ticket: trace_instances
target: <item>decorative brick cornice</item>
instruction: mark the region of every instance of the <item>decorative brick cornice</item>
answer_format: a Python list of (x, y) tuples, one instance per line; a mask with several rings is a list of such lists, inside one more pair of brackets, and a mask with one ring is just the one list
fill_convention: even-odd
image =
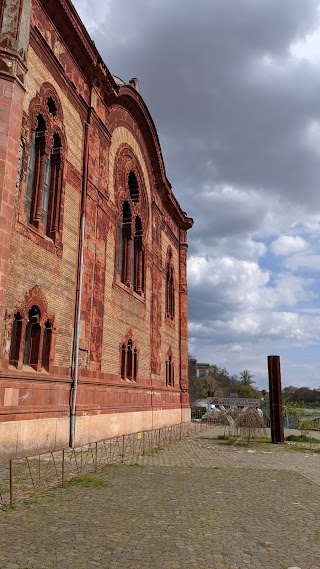
[(110, 72), (105, 64), (71, 2), (67, 0), (37, 0), (49, 17), (77, 63), (82, 71), (88, 78), (92, 77), (102, 85), (107, 94), (118, 88)]

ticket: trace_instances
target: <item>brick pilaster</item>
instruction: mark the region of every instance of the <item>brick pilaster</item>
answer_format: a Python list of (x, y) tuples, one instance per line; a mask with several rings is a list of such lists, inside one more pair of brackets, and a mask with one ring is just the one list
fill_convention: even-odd
[(184, 396), (182, 400), (183, 407), (187, 407), (189, 404), (187, 393), (188, 387), (188, 310), (187, 287), (187, 249), (188, 247), (186, 243), (180, 243), (179, 275), (179, 291), (180, 313), (180, 386)]
[(5, 295), (8, 271), (11, 230), (13, 215), (17, 176), (19, 152), (21, 133), (25, 75), (27, 71), (27, 52), (29, 40), (29, 35), (31, 0), (2, 0), (0, 14), (0, 148), (0, 357), (3, 348), (2, 335)]
[(24, 94), (23, 88), (14, 81), (14, 79), (0, 76), (0, 334), (1, 336), (4, 310), (5, 293), (8, 269), (10, 245), (10, 239), (17, 179), (18, 160), (21, 132), (23, 100)]

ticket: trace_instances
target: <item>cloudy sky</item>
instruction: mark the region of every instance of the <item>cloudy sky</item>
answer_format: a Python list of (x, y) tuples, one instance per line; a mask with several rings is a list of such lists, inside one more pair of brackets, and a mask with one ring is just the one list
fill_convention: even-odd
[(267, 354), (281, 355), (283, 385), (320, 385), (320, 69), (320, 0), (74, 0), (75, 6), (111, 72), (126, 81), (135, 76), (139, 78), (141, 93), (155, 121), (163, 151), (167, 174), (183, 210), (194, 218), (194, 227), (189, 233), (189, 350), (198, 360), (224, 366), (233, 374), (249, 368), (261, 388), (267, 386)]

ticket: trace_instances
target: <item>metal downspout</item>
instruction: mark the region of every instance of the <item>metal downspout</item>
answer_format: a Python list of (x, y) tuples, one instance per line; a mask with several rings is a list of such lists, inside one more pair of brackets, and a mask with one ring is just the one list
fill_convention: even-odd
[(76, 408), (78, 381), (79, 359), (80, 322), (81, 318), (82, 288), (84, 261), (85, 229), (86, 219), (86, 204), (87, 194), (88, 172), (89, 142), (88, 144), (90, 120), (92, 108), (89, 106), (87, 121), (84, 126), (84, 143), (83, 166), (82, 196), (81, 207), (80, 234), (79, 259), (78, 262), (78, 285), (77, 302), (75, 320), (74, 358), (73, 377), (73, 381), (71, 395), (70, 426), (70, 437), (69, 446), (74, 449), (75, 443), (75, 428)]

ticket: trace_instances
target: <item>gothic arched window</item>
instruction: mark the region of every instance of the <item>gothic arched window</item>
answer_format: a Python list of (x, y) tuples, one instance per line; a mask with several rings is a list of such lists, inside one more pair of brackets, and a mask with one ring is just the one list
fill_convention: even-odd
[(121, 367), (120, 374), (122, 380), (126, 380), (136, 382), (138, 375), (138, 351), (131, 338), (126, 341), (126, 342), (121, 344), (120, 363)]
[(141, 212), (140, 193), (139, 186), (136, 175), (131, 171), (128, 176), (126, 192), (126, 198), (122, 205), (121, 220), (118, 230), (118, 273), (120, 276), (120, 281), (127, 286), (131, 288), (137, 293), (141, 295), (144, 290), (144, 236), (142, 220), (140, 215), (132, 216), (132, 211)]
[(51, 95), (51, 87), (45, 84), (40, 88), (40, 94), (30, 103), (31, 132), (28, 148), (27, 146), (28, 155), (26, 169), (26, 183), (24, 197), (24, 205), (26, 221), (37, 229), (40, 235), (45, 235), (51, 238), (54, 242), (59, 244), (61, 240), (62, 218), (62, 211), (63, 167), (64, 162), (63, 157), (66, 150), (62, 121), (62, 111), (56, 95)]
[[(37, 296), (31, 294), (37, 287), (29, 293), (29, 298), (14, 315), (13, 319), (9, 360), (9, 364), (21, 370), (24, 365), (32, 367), (36, 371), (40, 371), (43, 369), (49, 371), (50, 361), (52, 361), (53, 341), (53, 317), (48, 315), (46, 304), (41, 293)], [(38, 300), (39, 304), (35, 304)]]

